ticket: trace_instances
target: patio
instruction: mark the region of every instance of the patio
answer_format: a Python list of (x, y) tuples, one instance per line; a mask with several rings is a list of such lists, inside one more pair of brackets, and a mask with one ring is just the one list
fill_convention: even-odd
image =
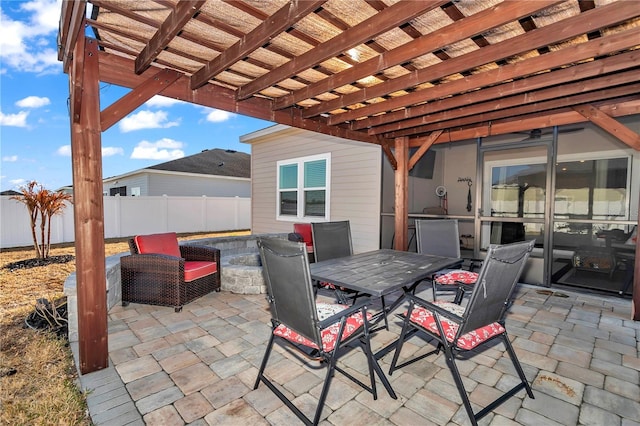
[[(132, 304), (125, 308), (117, 305), (109, 311), (109, 368), (80, 376), (94, 425), (163, 424), (234, 425), (260, 424), (283, 425), (298, 424), (298, 420), (265, 385), (252, 389), (269, 334), (269, 312), (264, 295), (240, 295), (224, 292), (210, 294), (189, 304), (178, 314), (171, 308)], [(627, 299), (520, 285), (515, 303), (508, 316), (507, 329), (534, 391), (535, 399), (524, 398), (524, 390), (481, 420), (481, 424), (570, 425), (581, 424), (640, 425), (640, 369), (639, 352), (640, 322), (631, 321), (631, 301)], [(390, 378), (399, 400), (392, 400), (382, 388), (376, 402), (371, 395), (339, 375), (334, 378), (321, 423), (326, 425), (367, 424), (425, 425), (468, 424), (468, 419), (443, 357), (441, 353), (396, 372)], [(516, 379), (509, 361), (503, 357), (503, 348), (498, 347), (459, 364), (472, 402), (481, 405)], [(271, 357), (267, 373), (278, 372), (276, 379), (306, 412), (310, 410), (321, 386), (323, 370), (304, 368), (279, 348)], [(371, 339), (376, 349), (393, 340), (399, 333), (398, 321), (393, 319), (390, 331), (380, 331)], [(362, 354), (355, 351), (342, 359), (355, 375), (367, 374)], [(411, 339), (402, 354), (422, 350), (423, 340)], [(388, 353), (380, 362), (386, 373), (392, 355)], [(71, 347), (78, 364), (78, 343)], [(431, 292), (425, 290), (422, 295), (427, 299)]]

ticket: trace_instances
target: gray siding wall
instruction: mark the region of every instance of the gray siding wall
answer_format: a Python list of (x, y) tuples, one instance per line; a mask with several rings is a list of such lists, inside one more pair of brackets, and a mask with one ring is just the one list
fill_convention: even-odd
[(326, 153), (331, 153), (330, 221), (350, 220), (354, 249), (356, 253), (379, 248), (381, 184), (381, 150), (379, 146), (342, 139), (297, 129), (286, 129), (276, 133), (253, 137), (245, 137), (244, 140), (252, 145), (252, 233), (270, 233), (291, 232), (294, 221), (276, 220), (276, 187), (277, 161)]
[(169, 195), (176, 196), (205, 196), (228, 197), (232, 196), (249, 197), (251, 192), (251, 188), (250, 179), (214, 177), (206, 177), (199, 175), (180, 175), (158, 174), (149, 174), (149, 196)]
[(131, 188), (140, 187), (140, 196), (198, 196), (221, 197), (250, 197), (251, 191), (251, 183), (249, 178), (231, 178), (200, 175), (196, 174), (164, 172), (143, 172), (136, 174), (119, 178), (115, 181), (105, 181), (104, 190), (108, 196), (110, 188), (127, 186), (127, 196), (131, 196)]
[(120, 178), (114, 181), (106, 181), (103, 186), (103, 190), (108, 196), (110, 193), (110, 189), (118, 187), (126, 186), (127, 190), (127, 196), (131, 196), (131, 188), (136, 187), (140, 187), (140, 196), (148, 195), (149, 185), (149, 180), (147, 174), (142, 173)]

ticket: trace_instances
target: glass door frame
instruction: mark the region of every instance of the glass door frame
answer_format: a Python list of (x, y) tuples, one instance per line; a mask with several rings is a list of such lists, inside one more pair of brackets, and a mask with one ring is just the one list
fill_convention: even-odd
[[(554, 125), (552, 136), (548, 138), (532, 139), (515, 142), (483, 144), (482, 138), (477, 138), (477, 149), (476, 180), (476, 191), (477, 209), (474, 224), (474, 232), (476, 236), (474, 243), (474, 256), (479, 256), (482, 240), (482, 223), (500, 222), (527, 223), (542, 223), (544, 228), (542, 253), (543, 263), (543, 275), (542, 284), (549, 287), (551, 285), (553, 250), (553, 219), (555, 214), (554, 210), (558, 128)], [(532, 147), (545, 148), (547, 160), (545, 194), (544, 218), (540, 219), (532, 218), (509, 218), (488, 216), (484, 214), (483, 208), (485, 201), (485, 196), (490, 188), (485, 188), (484, 172), (485, 164), (485, 154), (500, 151), (508, 151)]]

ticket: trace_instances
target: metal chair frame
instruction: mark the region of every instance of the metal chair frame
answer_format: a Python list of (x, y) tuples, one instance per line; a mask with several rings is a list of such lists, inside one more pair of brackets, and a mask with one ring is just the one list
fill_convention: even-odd
[[(367, 308), (368, 300), (345, 308), (345, 309), (325, 319), (319, 319), (309, 267), (307, 250), (304, 243), (298, 243), (276, 238), (258, 238), (258, 246), (260, 251), (272, 318), (272, 332), (255, 382), (254, 389), (262, 382), (307, 425), (318, 425), (333, 376), (338, 371), (373, 395), (374, 400), (378, 399), (374, 371), (382, 378), (384, 374), (374, 358), (370, 343), (370, 332)], [(276, 339), (295, 349), (306, 357), (319, 362), (328, 368), (313, 419), (309, 418), (286, 397), (264, 374), (274, 343)], [(370, 384), (365, 384), (337, 365), (338, 358), (352, 349), (354, 345), (360, 346), (367, 359), (370, 379)], [(322, 331), (335, 324), (339, 325), (338, 337), (334, 348), (328, 352), (323, 349)], [(312, 342), (314, 346), (305, 346), (276, 334), (276, 329), (282, 324)], [(348, 317), (359, 313), (363, 317), (363, 325), (345, 338), (342, 338)]]
[[(477, 425), (477, 421), (524, 388), (530, 398), (534, 398), (531, 388), (510, 342), (505, 326), (505, 317), (511, 302), (513, 292), (527, 260), (534, 246), (535, 241), (527, 241), (498, 246), (494, 245), (489, 247), (486, 259), (481, 269), (478, 282), (474, 288), (467, 306), (461, 316), (453, 313), (452, 309), (446, 310), (445, 306), (458, 306), (444, 302), (430, 302), (413, 295), (407, 295), (409, 302), (408, 310), (403, 316), (403, 326), (389, 370), (390, 375), (396, 370), (431, 355), (444, 351), (446, 363), (450, 370), (466, 410), (473, 425)], [(505, 346), (519, 378), (520, 382), (478, 412), (474, 412), (455, 360), (463, 354), (470, 356), (482, 351), (485, 346), (494, 339), (501, 339)], [(405, 341), (416, 333), (431, 340), (437, 346), (434, 350), (398, 364), (398, 359)], [(504, 330), (485, 340), (481, 339), (478, 345), (470, 349), (461, 349), (461, 336), (498, 323)], [(424, 309), (432, 314), (437, 328), (437, 333), (411, 320), (414, 309)], [(454, 337), (447, 337), (443, 323), (445, 321), (459, 325)]]
[[(349, 221), (335, 221), (333, 222), (315, 222), (311, 224), (315, 261), (317, 262), (353, 255), (353, 250), (352, 241)], [(347, 291), (336, 286), (334, 290), (337, 300), (341, 303), (349, 303), (347, 295)], [(351, 292), (351, 303), (355, 302), (360, 295), (356, 292)]]
[[(419, 219), (415, 221), (416, 230), (417, 252), (426, 254), (457, 258), (461, 258), (459, 230), (457, 219), (429, 219), (421, 220)], [(430, 280), (433, 294), (433, 299), (436, 300), (438, 291), (456, 291), (455, 303), (461, 303), (464, 294), (473, 288), (473, 284), (462, 283), (442, 285), (437, 283), (435, 279), (437, 275), (452, 271), (450, 269), (436, 273)], [(482, 264), (482, 259), (468, 259), (468, 264), (467, 268), (471, 273)], [(461, 259), (458, 269), (462, 269), (465, 259)]]

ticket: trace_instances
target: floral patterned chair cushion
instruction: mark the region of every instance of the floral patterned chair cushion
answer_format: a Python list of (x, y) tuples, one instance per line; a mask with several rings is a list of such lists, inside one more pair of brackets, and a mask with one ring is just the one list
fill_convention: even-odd
[(434, 277), (435, 283), (441, 285), (453, 285), (461, 283), (466, 284), (473, 284), (477, 281), (478, 273), (464, 270), (454, 270)]
[[(295, 343), (303, 345), (311, 348), (318, 349), (317, 345), (312, 341), (301, 335), (294, 330), (281, 323), (274, 331), (274, 334)], [(321, 332), (323, 347), (323, 352), (330, 352), (334, 349), (337, 342), (340, 324), (337, 322), (328, 327)], [(334, 315), (347, 308), (348, 306), (339, 304), (317, 303), (316, 307), (319, 321), (321, 321)], [(346, 339), (362, 327), (364, 322), (361, 313), (359, 312), (347, 318), (343, 333), (342, 340)], [(368, 320), (371, 318), (371, 314), (367, 313)]]
[[(464, 350), (471, 350), (479, 344), (505, 331), (504, 327), (498, 323), (494, 323), (474, 330), (459, 337), (456, 346)], [(419, 305), (415, 305), (410, 318), (411, 321), (432, 332), (439, 335), (438, 328), (434, 317), (433, 312)], [(444, 317), (440, 316), (442, 326), (448, 341), (452, 343), (460, 325)], [(435, 301), (434, 303), (446, 310), (456, 315), (462, 316), (466, 308), (455, 303)]]

